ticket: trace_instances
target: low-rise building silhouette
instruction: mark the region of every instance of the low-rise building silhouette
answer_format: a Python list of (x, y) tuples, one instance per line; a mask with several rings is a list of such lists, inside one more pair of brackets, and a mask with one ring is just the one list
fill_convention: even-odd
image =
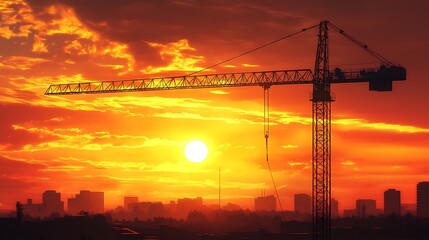
[(43, 205), (42, 203), (34, 204), (32, 200), (33, 199), (27, 199), (27, 203), (25, 204), (23, 204), (23, 215), (28, 215), (34, 218), (44, 217)]
[(145, 219), (163, 216), (165, 215), (165, 210), (163, 204), (160, 202), (139, 202), (135, 203), (131, 203), (127, 206), (132, 212), (134, 214), (140, 219)]
[(186, 198), (178, 199), (177, 202), (177, 211), (182, 212), (188, 212), (197, 210), (201, 210), (203, 207), (203, 201), (202, 197), (197, 197), (194, 199), (190, 198)]
[(355, 217), (356, 215), (356, 211), (357, 213), (356, 209), (344, 209), (343, 212), (343, 217)]
[(98, 213), (104, 213), (104, 192), (92, 192), (88, 190), (81, 190), (79, 194), (78, 194), (73, 198), (69, 198), (68, 201), (68, 213), (74, 215), (80, 214), (81, 212), (85, 212), (93, 214)]
[(360, 218), (365, 218), (371, 216), (377, 216), (376, 201), (372, 199), (360, 199), (356, 201), (356, 216)]
[(42, 195), (42, 199), (43, 199), (42, 203), (36, 204), (33, 203), (32, 199), (28, 199), (26, 204), (23, 205), (23, 215), (29, 215), (34, 218), (43, 218), (51, 216), (53, 214), (64, 215), (64, 203), (61, 199), (61, 193), (57, 192), (54, 190), (46, 190)]
[(228, 203), (222, 207), (223, 210), (230, 211), (238, 211), (242, 210), (240, 206), (236, 204), (232, 203)]
[(255, 211), (275, 211), (276, 209), (276, 198), (272, 195), (268, 195), (270, 196), (264, 196), (255, 198)]
[(429, 182), (419, 182), (417, 185), (417, 216), (421, 218), (429, 218)]
[(384, 192), (384, 215), (386, 216), (395, 215), (400, 216), (401, 214), (401, 206), (400, 195), (400, 191), (393, 189), (388, 189), (388, 190)]
[(129, 204), (134, 203), (138, 203), (138, 197), (125, 196), (124, 199), (124, 209), (129, 210), (130, 210), (129, 205)]

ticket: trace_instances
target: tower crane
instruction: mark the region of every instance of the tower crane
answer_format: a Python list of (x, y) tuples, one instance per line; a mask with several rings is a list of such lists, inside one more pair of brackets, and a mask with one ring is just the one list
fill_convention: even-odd
[[(331, 84), (346, 83), (357, 83), (368, 82), (370, 91), (392, 91), (392, 82), (406, 80), (406, 69), (393, 63), (380, 55), (361, 42), (328, 21), (324, 20), (317, 25), (303, 30), (304, 31), (315, 27), (319, 28), (316, 58), (313, 72), (309, 69), (250, 72), (213, 74), (190, 74), (183, 76), (166, 77), (142, 79), (91, 82), (56, 84), (50, 85), (44, 95), (63, 95), (150, 91), (185, 89), (261, 86), (265, 89), (277, 85), (304, 84), (313, 84), (313, 91), (311, 96), (312, 106), (312, 228), (313, 240), (331, 240), (331, 104), (334, 100), (330, 90)], [(344, 36), (381, 61), (382, 65), (376, 69), (364, 69), (345, 71), (338, 68), (334, 70), (329, 70), (328, 37), (328, 27)], [(283, 39), (283, 38), (257, 48), (256, 50)], [(290, 37), (298, 33), (287, 36)]]

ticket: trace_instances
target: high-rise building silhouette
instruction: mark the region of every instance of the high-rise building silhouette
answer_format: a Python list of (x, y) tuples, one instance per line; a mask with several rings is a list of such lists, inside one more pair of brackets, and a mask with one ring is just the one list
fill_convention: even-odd
[(419, 182), (417, 185), (417, 216), (423, 218), (429, 218), (429, 182)]
[(312, 205), (311, 204), (311, 196), (307, 194), (295, 194), (294, 197), (294, 211), (301, 214), (310, 214)]
[(338, 200), (337, 200), (333, 198), (331, 200), (331, 218), (338, 218), (339, 209), (339, 205)]
[(384, 192), (384, 215), (386, 216), (395, 215), (400, 216), (401, 214), (401, 206), (400, 195), (400, 191), (393, 189), (388, 189), (388, 190)]
[(61, 215), (64, 214), (64, 203), (65, 202), (61, 201), (61, 193), (57, 192), (54, 190), (48, 190), (43, 193), (43, 204), (47, 215), (49, 215), (53, 213), (57, 213)]
[(371, 199), (360, 199), (356, 201), (356, 216), (360, 218), (365, 218), (371, 216), (376, 216), (377, 214), (376, 205), (376, 201)]
[(93, 192), (86, 190), (81, 190), (79, 194), (78, 194), (73, 198), (69, 198), (68, 201), (68, 212), (71, 214), (75, 215), (81, 213), (79, 212), (96, 213), (103, 213), (104, 211), (104, 192)]
[(272, 195), (267, 196), (259, 197), (255, 198), (255, 211), (275, 211), (276, 209), (276, 198)]

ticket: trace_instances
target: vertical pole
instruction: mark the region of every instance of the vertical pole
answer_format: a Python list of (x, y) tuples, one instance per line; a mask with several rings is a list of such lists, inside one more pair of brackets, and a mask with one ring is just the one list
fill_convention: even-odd
[(330, 240), (331, 232), (330, 233), (331, 221), (330, 217), (331, 213), (331, 122), (331, 103), (333, 100), (330, 91), (329, 63), (328, 54), (328, 21), (321, 21), (319, 28), (318, 43), (316, 57), (313, 83), (312, 106), (312, 116), (313, 120), (312, 127), (312, 192), (313, 240)]
[(221, 168), (219, 165), (219, 201), (218, 199), (219, 203), (219, 208), (221, 211)]

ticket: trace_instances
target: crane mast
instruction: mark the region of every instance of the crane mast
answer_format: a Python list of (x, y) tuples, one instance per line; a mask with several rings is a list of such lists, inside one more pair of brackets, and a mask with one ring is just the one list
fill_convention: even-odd
[[(406, 68), (395, 65), (343, 31), (327, 21), (321, 21), (319, 26), (318, 43), (314, 70), (314, 74), (308, 69), (270, 71), (235, 73), (190, 75), (171, 77), (140, 79), (108, 81), (75, 83), (56, 84), (50, 85), (44, 95), (56, 95), (87, 94), (166, 90), (253, 86), (260, 86), (266, 89), (274, 85), (313, 84), (313, 90), (311, 98), (312, 105), (312, 190), (313, 240), (329, 240), (331, 236), (331, 104), (334, 100), (330, 90), (331, 84), (368, 82), (370, 91), (392, 91), (392, 81), (401, 81), (406, 79)], [(364, 69), (345, 71), (337, 68), (332, 71), (329, 67), (328, 40), (328, 26), (331, 26), (334, 30), (348, 38), (379, 59), (385, 64), (376, 69)]]
[(328, 21), (321, 21), (319, 29), (318, 42), (314, 72), (312, 103), (312, 192), (313, 240), (330, 239), (330, 219), (331, 181), (331, 103), (333, 100), (330, 91), (329, 67), (328, 44)]

